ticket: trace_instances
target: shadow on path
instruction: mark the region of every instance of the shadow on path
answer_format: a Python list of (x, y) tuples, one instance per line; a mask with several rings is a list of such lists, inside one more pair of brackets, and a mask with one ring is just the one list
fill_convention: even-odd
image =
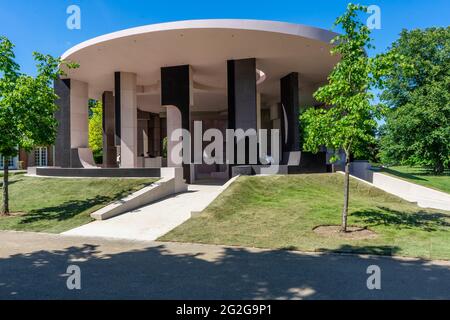
[[(239, 248), (214, 248), (212, 253), (198, 245), (197, 251), (175, 244), (163, 244), (124, 252), (102, 253), (102, 246), (94, 244), (86, 244), (53, 251), (36, 251), (29, 254), (17, 254), (0, 259), (0, 299), (189, 299), (356, 299), (450, 299), (450, 264), (439, 265), (420, 260), (399, 260), (381, 257), (366, 258), (354, 256), (324, 254), (319, 256), (279, 250), (273, 251), (258, 251)], [(67, 291), (65, 274), (68, 265), (79, 265), (82, 271), (82, 291)], [(382, 291), (367, 290), (367, 267), (374, 264), (380, 266), (382, 273)]]

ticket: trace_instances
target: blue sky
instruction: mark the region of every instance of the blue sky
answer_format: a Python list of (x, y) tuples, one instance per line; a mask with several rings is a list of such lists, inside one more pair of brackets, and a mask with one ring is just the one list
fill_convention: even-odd
[[(35, 51), (59, 56), (70, 47), (90, 38), (107, 33), (141, 25), (179, 20), (215, 18), (241, 18), (274, 20), (305, 24), (323, 28), (330, 29), (336, 17), (345, 11), (347, 0), (315, 0), (273, 1), (258, 0), (197, 1), (113, 0), (0, 0), (0, 35), (5, 35), (15, 43), (16, 47), (17, 62), (22, 66), (22, 72), (34, 74), (34, 64), (31, 54)], [(382, 29), (374, 31), (373, 36), (378, 51), (385, 50), (404, 27), (408, 29), (450, 25), (450, 0), (375, 0), (358, 2), (367, 5), (378, 5), (382, 11)], [(81, 30), (70, 30), (65, 26), (68, 15), (66, 11), (67, 7), (74, 4), (81, 8), (82, 20)]]

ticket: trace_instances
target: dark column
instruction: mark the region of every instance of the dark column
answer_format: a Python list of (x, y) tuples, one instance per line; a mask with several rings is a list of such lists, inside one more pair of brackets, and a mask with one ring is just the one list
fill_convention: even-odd
[[(228, 129), (242, 129), (245, 131), (249, 129), (253, 129), (257, 130), (257, 96), (256, 73), (256, 59), (252, 58), (253, 59), (232, 60), (228, 61)], [(249, 156), (247, 153), (246, 158), (246, 163), (249, 163)], [(246, 153), (249, 150), (247, 142), (246, 143)], [(235, 160), (237, 155), (235, 151)], [(230, 167), (230, 175), (232, 171)]]
[[(282, 137), (283, 154), (295, 152), (299, 152), (300, 150), (299, 107), (299, 84), (298, 73), (292, 73), (281, 79), (281, 101)], [(286, 126), (287, 128), (287, 138), (286, 135)]]
[(149, 119), (147, 123), (148, 131), (148, 144), (147, 146), (150, 158), (151, 157), (156, 157), (157, 155), (155, 154), (154, 141), (155, 137), (154, 130), (155, 132), (154, 123), (155, 115), (153, 114), (151, 114), (150, 121)]
[(191, 102), (190, 81), (190, 65), (183, 65), (185, 66), (167, 67), (161, 69), (161, 77), (162, 81), (161, 90), (162, 105), (165, 106), (171, 105), (175, 106), (180, 110), (182, 117), (182, 128), (189, 130), (190, 128), (190, 106)]
[(150, 134), (149, 143), (149, 149), (152, 155), (152, 156), (157, 157), (162, 156), (161, 147), (160, 149), (162, 139), (163, 139), (161, 132), (161, 120), (158, 114), (153, 114), (151, 118), (151, 120), (149, 120), (149, 130)]
[(115, 110), (113, 92), (104, 92), (102, 97), (103, 115), (103, 161), (104, 167), (108, 168), (117, 167), (117, 150), (115, 144)]
[(114, 105), (115, 111), (115, 145), (117, 146), (121, 146), (121, 73), (119, 72), (115, 72), (115, 91), (114, 95), (115, 101)]
[(256, 86), (256, 59), (252, 58), (253, 59), (233, 60), (228, 61), (228, 95), (229, 117), (229, 129), (241, 129), (245, 130), (250, 129), (257, 129), (257, 100), (256, 95), (257, 91)]
[(70, 86), (71, 84), (70, 79), (57, 79), (54, 83), (55, 92), (59, 98), (55, 101), (59, 108), (55, 113), (55, 117), (58, 122), (57, 136), (55, 143), (55, 157), (54, 162), (56, 167), (68, 168), (70, 167), (71, 151), (71, 129), (70, 124), (71, 120), (70, 103)]
[[(171, 105), (176, 107), (180, 110), (182, 119), (182, 129), (190, 130), (190, 122), (191, 90), (191, 74), (190, 76), (191, 69), (189, 65), (169, 67), (161, 68), (161, 103), (163, 106), (167, 106)], [(190, 164), (183, 164), (184, 172), (184, 177), (189, 184), (191, 182), (190, 171)]]

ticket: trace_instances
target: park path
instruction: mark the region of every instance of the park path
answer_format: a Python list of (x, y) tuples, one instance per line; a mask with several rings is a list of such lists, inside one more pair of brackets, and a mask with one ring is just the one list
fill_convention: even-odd
[[(281, 250), (263, 250), (247, 248), (191, 244), (146, 242), (28, 233), (0, 232), (0, 299), (205, 299), (209, 300), (224, 299), (450, 299), (450, 262), (371, 256), (303, 253)], [(67, 290), (67, 269), (69, 265), (77, 265), (81, 271), (81, 290)], [(368, 290), (367, 285), (367, 268), (372, 265), (380, 266), (381, 274), (381, 290)]]
[(157, 239), (190, 219), (192, 212), (201, 212), (223, 191), (224, 183), (204, 183), (206, 184), (189, 185), (187, 192), (171, 196), (151, 204), (110, 219), (103, 221), (96, 221), (63, 233), (65, 235), (77, 236), (110, 238), (143, 241), (152, 241)]

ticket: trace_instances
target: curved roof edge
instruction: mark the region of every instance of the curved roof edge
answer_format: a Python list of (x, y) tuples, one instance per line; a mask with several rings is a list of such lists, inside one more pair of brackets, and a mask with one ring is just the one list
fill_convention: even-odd
[(207, 19), (205, 20), (188, 20), (155, 24), (147, 25), (123, 30), (99, 36), (83, 42), (71, 48), (64, 53), (60, 58), (65, 59), (74, 53), (88, 47), (109, 41), (126, 37), (155, 32), (175, 30), (200, 29), (228, 29), (258, 31), (279, 33), (284, 34), (302, 37), (329, 43), (338, 33), (319, 28), (298, 24), (284, 22), (264, 20), (230, 19)]

